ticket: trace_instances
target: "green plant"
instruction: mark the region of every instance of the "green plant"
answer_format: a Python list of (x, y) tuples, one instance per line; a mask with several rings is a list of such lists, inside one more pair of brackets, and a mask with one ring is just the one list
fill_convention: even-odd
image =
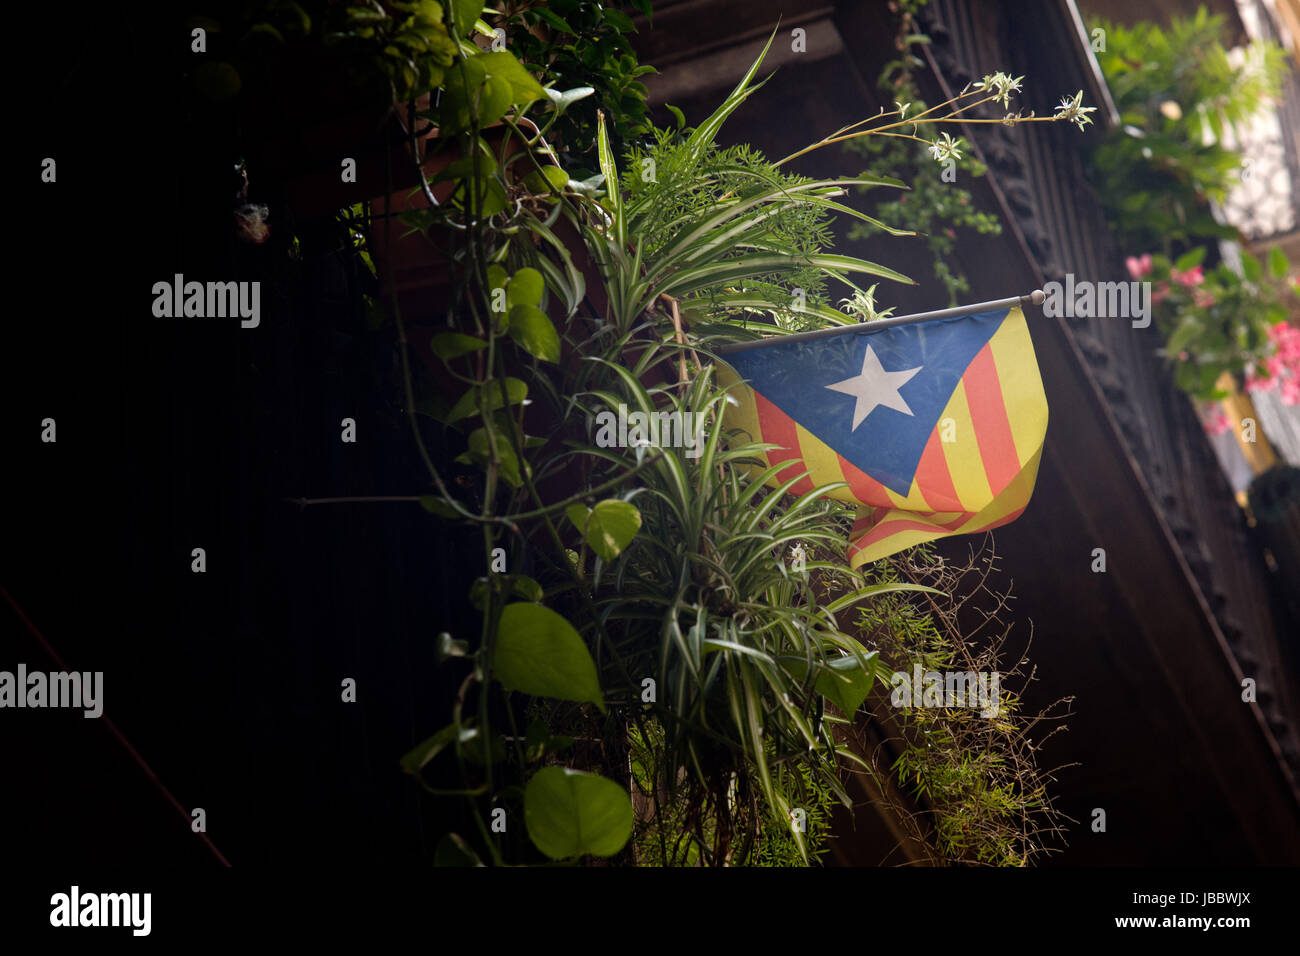
[[(828, 794), (847, 802), (839, 773), (858, 757), (836, 740), (877, 681), (876, 656), (847, 628), (852, 607), (900, 590), (926, 591), (913, 582), (870, 582), (844, 564), (847, 509), (824, 498), (830, 487), (791, 497), (792, 477), (758, 464), (765, 447), (727, 429), (722, 417), (730, 396), (700, 356), (712, 341), (803, 327), (854, 321), (825, 302), (833, 283), (870, 297), (850, 280), (856, 274), (909, 281), (885, 266), (825, 251), (827, 214), (857, 214), (837, 200), (856, 186), (898, 184), (880, 177), (810, 181), (750, 150), (719, 150), (714, 141), (725, 119), (754, 92), (761, 56), (712, 117), (630, 151), (620, 173), (603, 113), (595, 121), (600, 181), (576, 182), (560, 168), (543, 137), (562, 106), (517, 78), (512, 61), (483, 61), (462, 47), (433, 113), (462, 154), (423, 189), (429, 207), (404, 215), (452, 270), (454, 296), (430, 345), (443, 373), (417, 400), (406, 321), (394, 301), (406, 409), (431, 487), (420, 503), (433, 515), (480, 542), (483, 573), (466, 596), (480, 616), (472, 633), (441, 635), (440, 654), (461, 680), (448, 725), (408, 753), (401, 764), (434, 796), (463, 798), (474, 833), (447, 835), (443, 855), (448, 861), (573, 862), (591, 855), (679, 864), (785, 863), (815, 859), (825, 832)], [(621, 448), (591, 437), (596, 416), (619, 407), (658, 421), (695, 416), (697, 441)], [(594, 262), (607, 308), (592, 315), (578, 252)], [(522, 811), (529, 842), (493, 830), (497, 813)], [(486, 117), (500, 118), (503, 137), (491, 146), (480, 134)], [(438, 204), (430, 189), (446, 180), (453, 198)], [(582, 241), (578, 251), (560, 238), (561, 223)], [(499, 75), (512, 92), (504, 99), (491, 89)]]
[[(726, 435), (720, 420), (728, 396), (704, 367), (688, 382), (671, 383), (673, 360), (684, 360), (662, 305), (724, 298), (728, 315), (746, 280), (771, 281), (816, 268), (833, 277), (854, 271), (903, 278), (876, 264), (825, 254), (812, 244), (792, 249), (790, 225), (831, 206), (846, 185), (781, 175), (757, 156), (720, 155), (711, 140), (727, 115), (749, 95), (756, 65), (713, 117), (672, 145), (660, 138), (667, 173), (687, 179), (686, 204), (666, 209), (651, 181), (625, 181), (617, 172), (603, 119), (598, 117), (598, 153), (607, 193), (601, 198), (545, 180), (551, 192), (527, 195), (503, 162), (473, 162), (458, 170), (467, 200), (428, 211), (427, 230), (459, 220), (453, 259), (466, 269), (462, 307), (434, 343), (435, 352), (468, 390), (438, 417), (464, 437), (463, 463), (482, 469), (481, 505), (470, 511), (427, 458), (437, 493), (425, 500), (429, 511), (482, 528), (485, 558), (504, 545), (510, 567), (530, 538), (547, 544), (533, 555), (534, 577), (488, 573), (472, 595), (484, 613), (478, 645), (448, 639), (449, 654), (473, 660), (459, 699), (476, 702), (476, 715), (457, 706), (452, 725), (409, 756), (406, 767), (417, 772), (442, 740), (466, 763), (465, 795), (476, 801), (499, 789), (496, 765), (505, 779), (533, 778), (537, 764), (511, 752), (490, 728), (494, 709), (513, 719), (512, 694), (588, 703), (603, 716), (569, 709), (546, 732), (605, 741), (596, 768), (615, 773), (632, 740), (653, 741), (640, 759), (655, 804), (684, 806), (687, 856), (660, 853), (663, 861), (748, 862), (773, 851), (772, 820), (789, 820), (812, 784), (843, 796), (825, 700), (854, 711), (871, 684), (873, 659), (836, 626), (836, 615), (875, 594), (838, 559), (810, 563), (811, 583), (791, 573), (780, 555), (795, 542), (841, 555), (845, 544), (823, 489), (791, 501), (765, 483), (773, 471), (751, 474), (761, 447)], [(706, 422), (703, 447), (618, 450), (591, 444), (586, 425), (598, 411), (623, 405), (647, 415), (686, 411)], [(543, 218), (569, 217), (600, 267), (610, 309), (598, 325), (577, 315), (584, 281)], [(548, 815), (530, 812), (527, 786), (523, 805), (533, 843), (545, 852), (573, 845), (532, 827)], [(548, 428), (532, 438), (523, 431), (524, 396), (545, 406)], [(561, 475), (578, 476), (578, 491), (556, 500), (540, 490)], [(492, 176), (514, 204), (474, 204)], [(499, 851), (476, 804), (479, 831), (494, 857)], [(804, 859), (804, 833), (791, 828), (791, 843)], [(594, 788), (572, 795), (579, 816)], [(517, 112), (505, 124), (528, 143)], [(497, 754), (476, 771), (468, 754)]]
[[(923, 579), (937, 590), (914, 601), (905, 594), (890, 594), (857, 611), (864, 641), (878, 649), (882, 668), (909, 675), (915, 666), (924, 671), (1000, 674), (994, 704), (989, 713), (961, 707), (915, 707), (888, 694), (871, 705), (879, 725), (895, 732), (873, 757), (870, 773), (892, 775), (911, 791), (917, 809), (895, 802), (895, 813), (916, 840), (928, 844), (940, 861), (973, 865), (1024, 866), (1055, 850), (1065, 818), (1052, 804), (1049, 788), (1057, 769), (1042, 769), (1038, 756), (1050, 737), (1066, 728), (1059, 722), (1036, 739), (1032, 736), (1042, 724), (1063, 720), (1072, 697), (1057, 702), (1035, 715), (1023, 715), (1016, 684), (1027, 685), (1034, 677), (1022, 672), (1028, 648), (1020, 652), (1011, 668), (1003, 668), (1009, 628), (1000, 621), (1011, 595), (989, 584), (996, 567), (992, 554), (963, 566), (944, 563), (925, 545), (876, 567), (871, 579), (879, 583)], [(984, 624), (974, 630), (957, 622), (962, 606), (975, 602)], [(888, 802), (889, 787), (880, 787)]]
[(328, 41), (360, 57), (367, 57), (387, 79), (395, 102), (403, 102), (431, 92), (442, 85), (448, 69), (460, 50), (452, 38), (444, 19), (460, 18), (460, 34), (467, 39), (482, 4), (451, 2), (447, 10), (435, 0), (404, 2), (370, 0), (366, 2), (351, 2), (342, 10), (343, 18), (326, 37)]
[(575, 104), (554, 128), (551, 136), (562, 164), (595, 173), (596, 111), (604, 112), (612, 144), (619, 151), (650, 131), (645, 87), (639, 78), (656, 70), (650, 66), (639, 64), (630, 40), (636, 29), (628, 11), (651, 16), (651, 0), (597, 3), (592, 0), (550, 0), (544, 3), (528, 0), (502, 5), (500, 16), (489, 21), (505, 31), (507, 46), (536, 75), (545, 77), (560, 88), (591, 89), (591, 98)]
[(1242, 155), (1224, 145), (1224, 134), (1256, 115), (1277, 93), (1285, 65), (1284, 52), (1275, 44), (1253, 42), (1239, 65), (1234, 65), (1219, 40), (1223, 26), (1223, 16), (1210, 16), (1202, 6), (1192, 18), (1174, 18), (1166, 29), (1145, 21), (1128, 28), (1099, 21), (1108, 41), (1097, 57), (1121, 115), (1121, 123), (1110, 131), (1093, 156), (1098, 192), (1121, 246), (1128, 250), (1152, 250), (1172, 257), (1179, 243), (1184, 249), (1206, 239), (1236, 238), (1237, 231), (1214, 220), (1208, 201), (1220, 201), (1239, 178)]
[[(1281, 284), (1290, 266), (1284, 254), (1276, 247), (1270, 251), (1267, 268), (1253, 255), (1243, 252), (1240, 273), (1224, 261), (1208, 270), (1204, 269), (1205, 247), (1198, 247), (1172, 262), (1160, 253), (1127, 260), (1132, 277), (1154, 283), (1153, 301), (1156, 321), (1167, 343), (1162, 353), (1173, 364), (1175, 385), (1192, 396), (1207, 400), (1223, 398), (1227, 394), (1219, 386), (1224, 373), (1241, 383), (1274, 378), (1273, 358), (1277, 352), (1277, 328), (1286, 324), (1287, 301), (1296, 291)], [(1292, 387), (1283, 387), (1284, 395), (1290, 396)]]
[(1270, 254), (1267, 279), (1260, 261), (1243, 253), (1240, 272), (1224, 261), (1207, 270), (1208, 240), (1241, 238), (1236, 228), (1216, 221), (1210, 203), (1221, 200), (1237, 182), (1244, 157), (1224, 144), (1225, 134), (1251, 119), (1277, 94), (1286, 63), (1280, 46), (1256, 41), (1235, 65), (1218, 39), (1224, 20), (1201, 7), (1192, 18), (1174, 18), (1167, 29), (1145, 22), (1128, 28), (1106, 24), (1107, 48), (1098, 58), (1121, 113), (1122, 126), (1111, 131), (1092, 157), (1099, 189), (1119, 241), (1126, 250), (1145, 250), (1127, 260), (1132, 278), (1154, 282), (1155, 313), (1178, 388), (1202, 400), (1221, 398), (1220, 379), (1226, 373), (1241, 384), (1244, 376), (1253, 382), (1278, 354), (1275, 330), (1287, 317), (1280, 284), (1289, 266), (1279, 249)]

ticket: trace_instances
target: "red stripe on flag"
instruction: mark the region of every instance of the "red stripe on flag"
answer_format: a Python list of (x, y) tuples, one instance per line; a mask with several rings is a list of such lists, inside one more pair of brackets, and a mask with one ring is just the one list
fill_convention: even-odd
[(952, 532), (974, 517), (973, 513), (967, 512), (961, 512), (954, 518), (949, 521), (940, 523), (936, 525)]
[[(762, 395), (754, 391), (757, 412), (763, 441), (783, 446), (767, 452), (767, 457), (772, 466), (788, 460), (794, 462), (791, 466), (780, 471), (777, 476), (777, 482), (783, 482), (808, 469), (803, 461), (795, 421)], [(792, 493), (801, 495), (813, 489), (811, 478), (806, 475), (788, 489)]]
[(890, 509), (879, 507), (868, 507), (867, 511), (855, 519), (851, 529), (851, 534), (856, 534), (867, 531), (876, 525)]
[[(955, 522), (942, 526), (938, 526), (904, 518), (895, 519), (883, 522), (867, 533), (851, 541), (848, 552), (850, 558), (874, 544), (896, 533), (911, 530), (937, 530), (942, 527), (953, 530), (963, 521), (969, 519), (968, 514)], [(1021, 508), (985, 526), (964, 533), (971, 534), (990, 531), (1016, 520), (1025, 509)], [(859, 523), (852, 528), (855, 535), (860, 531)]]
[(987, 343), (971, 362), (963, 377), (967, 400), (990, 489), (994, 495), (999, 494), (1020, 471), (1019, 462), (991, 347)]
[[(961, 511), (945, 511), (944, 514), (954, 514), (956, 516), (944, 522), (930, 522), (937, 527), (951, 530), (958, 527), (974, 517), (974, 513)], [(930, 510), (922, 511), (918, 510), (905, 512), (918, 518), (932, 519), (941, 512)], [(875, 518), (880, 516), (879, 511), (875, 513)], [(859, 530), (855, 524), (854, 530)]]
[(914, 480), (929, 505), (936, 511), (962, 511), (963, 507), (956, 492), (941, 445), (940, 430), (937, 426), (931, 434), (917, 468)]
[(888, 509), (894, 507), (894, 503), (887, 493), (883, 484), (871, 477), (840, 455), (837, 456), (844, 479), (848, 483), (850, 491), (855, 499), (864, 504)]

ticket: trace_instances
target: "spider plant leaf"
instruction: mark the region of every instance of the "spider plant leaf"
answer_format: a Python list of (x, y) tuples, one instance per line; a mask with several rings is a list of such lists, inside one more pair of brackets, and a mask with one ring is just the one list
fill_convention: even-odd
[(754, 92), (767, 81), (751, 84), (761, 64), (765, 58), (778, 31), (775, 27), (763, 49), (733, 90), (713, 114), (697, 127), (692, 133), (687, 142), (696, 158), (700, 157), (712, 145), (717, 134), (728, 117)]
[(612, 219), (613, 231), (613, 240), (620, 250), (626, 245), (626, 221), (621, 199), (617, 169), (610, 144), (603, 111), (597, 111), (597, 150), (601, 173), (605, 176), (606, 196), (603, 205)]
[(863, 600), (883, 594), (894, 592), (919, 592), (939, 594), (945, 593), (937, 589), (908, 582), (896, 582), (890, 583), (871, 585), (841, 597), (824, 606), (826, 610), (835, 613)]

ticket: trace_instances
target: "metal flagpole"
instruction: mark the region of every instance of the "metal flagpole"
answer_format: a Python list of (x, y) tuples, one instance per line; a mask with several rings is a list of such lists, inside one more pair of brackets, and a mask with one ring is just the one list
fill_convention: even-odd
[(752, 341), (721, 345), (711, 349), (714, 354), (721, 356), (768, 346), (807, 341), (845, 334), (868, 334), (879, 330), (903, 325), (981, 313), (1014, 306), (1041, 305), (1045, 299), (1044, 290), (1036, 290), (1028, 294), (951, 308), (874, 321), (786, 335), (775, 335)]

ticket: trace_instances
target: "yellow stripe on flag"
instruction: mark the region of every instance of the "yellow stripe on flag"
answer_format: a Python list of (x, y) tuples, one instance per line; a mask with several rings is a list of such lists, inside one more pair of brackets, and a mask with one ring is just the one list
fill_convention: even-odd
[[(802, 426), (796, 423), (796, 431), (801, 448), (800, 452), (814, 485), (819, 486), (845, 481), (837, 455), (823, 442)], [(831, 492), (828, 496), (843, 501), (855, 501), (848, 488), (844, 487)]]
[(993, 499), (966, 397), (964, 382), (959, 382), (940, 419), (939, 427), (942, 436), (945, 430), (944, 419), (950, 418), (954, 420), (953, 441), (940, 443), (958, 499), (966, 512), (978, 512), (990, 504)]
[(718, 383), (724, 387), (734, 385), (729, 394), (735, 398), (738, 404), (734, 405), (728, 404), (725, 411), (725, 423), (727, 428), (737, 428), (748, 433), (750, 442), (760, 443), (764, 441), (758, 419), (756, 402), (752, 389), (742, 381), (730, 367), (719, 362), (715, 366)]
[(990, 341), (990, 345), (1007, 409), (1008, 418), (1020, 465), (1022, 469), (1041, 448), (1048, 417), (1047, 404), (1026, 320), (1021, 310), (1017, 308), (1011, 311)]
[(967, 533), (979, 530), (1005, 518), (1009, 515), (1026, 507), (1032, 495), (1041, 458), (1041, 448), (1033, 454), (1030, 460), (990, 506), (976, 515), (962, 526), (958, 533)]
[(909, 527), (887, 535), (856, 554), (851, 551), (850, 565), (854, 568), (883, 558), (909, 547), (955, 534), (977, 532), (1026, 507), (1032, 495), (1041, 458), (1041, 448), (1032, 457), (1025, 467), (992, 503), (954, 532), (938, 526), (947, 516), (923, 517), (903, 511), (890, 511), (876, 525), (857, 536), (860, 538), (878, 529), (888, 530), (889, 523), (895, 521), (913, 523), (920, 522), (934, 526), (928, 529)]

